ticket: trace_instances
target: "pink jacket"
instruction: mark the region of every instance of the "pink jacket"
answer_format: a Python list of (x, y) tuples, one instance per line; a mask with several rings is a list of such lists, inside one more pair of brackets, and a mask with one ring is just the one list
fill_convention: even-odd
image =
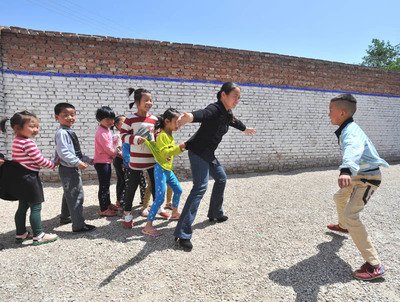
[(114, 159), (118, 152), (115, 143), (113, 142), (113, 138), (111, 130), (102, 126), (98, 126), (95, 136), (94, 162), (95, 163), (112, 163), (113, 159)]

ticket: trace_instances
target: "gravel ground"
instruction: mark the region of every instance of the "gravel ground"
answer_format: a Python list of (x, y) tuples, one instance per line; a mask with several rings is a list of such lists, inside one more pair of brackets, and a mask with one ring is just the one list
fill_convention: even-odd
[[(136, 224), (132, 230), (123, 230), (120, 218), (100, 218), (95, 214), (98, 209), (96, 200), (97, 188), (96, 183), (85, 182), (85, 214), (87, 222), (98, 226), (94, 232), (83, 234), (70, 233), (70, 225), (59, 226), (58, 219), (62, 190), (59, 184), (45, 184), (45, 201), (42, 213), (45, 229), (58, 234), (60, 238), (56, 243), (36, 247), (26, 244), (19, 246), (13, 243), (15, 234), (13, 218), (17, 203), (3, 200), (0, 223), (0, 240), (6, 247), (1, 252), (0, 301), (127, 301), (268, 301), (400, 301), (400, 278), (398, 274), (400, 265), (400, 215), (398, 211), (400, 168), (398, 164), (383, 170), (383, 185), (373, 197), (363, 213), (363, 219), (387, 270), (385, 279), (373, 282), (363, 282), (352, 279), (351, 271), (361, 265), (363, 261), (351, 240), (346, 237), (327, 232), (325, 224), (337, 221), (332, 196), (337, 189), (336, 182), (337, 170), (328, 170), (256, 175), (234, 175), (229, 177), (225, 198), (225, 211), (229, 218), (227, 222), (220, 224), (210, 224), (206, 217), (210, 188), (200, 207), (194, 226), (193, 251), (189, 253), (178, 249), (173, 242), (173, 231), (176, 223), (158, 219), (155, 224), (163, 231), (163, 236), (156, 238), (143, 237), (140, 231), (146, 221), (138, 216), (138, 205), (135, 209)], [(191, 182), (181, 182), (184, 189), (181, 207), (191, 188)], [(139, 204), (136, 196), (134, 204)]]

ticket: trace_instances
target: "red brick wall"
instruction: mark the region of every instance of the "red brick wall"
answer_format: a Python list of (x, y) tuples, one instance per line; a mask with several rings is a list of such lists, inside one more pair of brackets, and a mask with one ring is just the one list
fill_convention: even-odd
[(232, 80), (239, 83), (249, 83), (280, 86), (288, 86), (367, 93), (400, 95), (400, 73), (374, 69), (353, 65), (266, 53), (212, 47), (152, 41), (89, 36), (63, 33), (36, 31), (17, 28), (2, 28), (1, 33), (3, 69), (25, 71), (117, 75), (158, 77), (220, 81)]

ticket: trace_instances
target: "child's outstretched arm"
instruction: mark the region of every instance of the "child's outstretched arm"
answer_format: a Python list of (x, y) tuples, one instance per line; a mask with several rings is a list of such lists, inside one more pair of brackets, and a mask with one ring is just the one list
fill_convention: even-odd
[(23, 147), (23, 149), (26, 155), (31, 158), (31, 160), (35, 162), (38, 166), (46, 168), (53, 169), (56, 167), (56, 164), (52, 161), (44, 157), (38, 148), (35, 142), (31, 140), (29, 140)]
[(164, 159), (181, 154), (185, 149), (180, 145), (173, 145), (171, 144), (167, 134), (166, 133), (162, 133), (157, 137), (156, 144), (156, 145), (160, 153), (160, 154)]

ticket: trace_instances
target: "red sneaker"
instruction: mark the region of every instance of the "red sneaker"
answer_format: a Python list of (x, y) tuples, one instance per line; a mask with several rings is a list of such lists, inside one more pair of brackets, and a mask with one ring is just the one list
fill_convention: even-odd
[(164, 211), (157, 213), (162, 217), (166, 219), (169, 219), (170, 218), (170, 214), (168, 212)]
[(116, 212), (114, 210), (108, 209), (104, 211), (99, 211), (98, 214), (103, 217), (111, 217), (116, 216)]
[(371, 280), (383, 277), (385, 273), (384, 265), (380, 264), (378, 266), (374, 266), (366, 262), (357, 270), (353, 272), (353, 277), (360, 280)]
[(109, 209), (113, 211), (118, 211), (120, 207), (117, 205), (111, 204), (108, 206), (108, 210)]
[(348, 233), (348, 230), (343, 228), (338, 225), (340, 224), (330, 224), (326, 226), (328, 227), (327, 228), (333, 231), (339, 232), (342, 233)]
[(123, 224), (123, 228), (126, 229), (132, 229), (133, 225), (133, 221), (132, 220), (130, 221), (125, 221), (124, 219)]

